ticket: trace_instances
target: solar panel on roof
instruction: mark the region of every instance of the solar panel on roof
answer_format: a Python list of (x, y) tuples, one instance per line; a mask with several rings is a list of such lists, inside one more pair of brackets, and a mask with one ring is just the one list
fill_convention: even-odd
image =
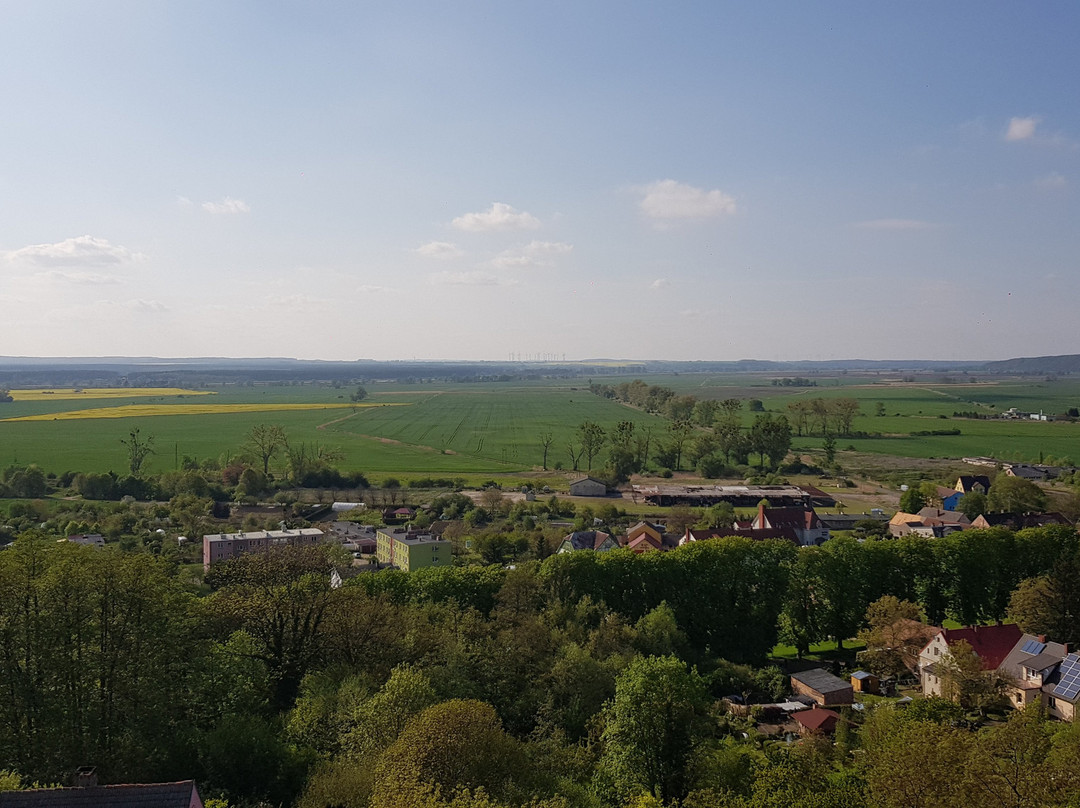
[(1022, 647), (1021, 652), (1033, 655), (1037, 655), (1043, 652), (1046, 648), (1046, 644), (1038, 641), (1039, 640), (1030, 640)]
[(1062, 697), (1068, 700), (1074, 700), (1080, 693), (1080, 655), (1070, 654), (1062, 660), (1059, 680), (1053, 691), (1053, 695)]

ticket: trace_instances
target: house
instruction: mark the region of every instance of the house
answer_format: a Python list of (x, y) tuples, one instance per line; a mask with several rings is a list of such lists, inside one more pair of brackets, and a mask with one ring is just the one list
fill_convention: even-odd
[(851, 676), (851, 683), (853, 691), (872, 694), (878, 694), (880, 690), (880, 678), (871, 673), (862, 670), (854, 672)]
[(633, 485), (632, 490), (635, 502), (639, 499), (647, 504), (666, 507), (680, 504), (695, 507), (706, 507), (726, 501), (734, 507), (755, 507), (763, 498), (774, 505), (797, 506), (808, 504), (823, 507), (833, 507), (836, 503), (835, 498), (813, 486), (771, 485), (692, 486), (668, 484), (653, 484), (649, 485)]
[(625, 547), (638, 554), (654, 551), (661, 551), (669, 548), (664, 542), (664, 530), (662, 526), (648, 522), (642, 521), (629, 528), (626, 535)]
[(0, 792), (0, 808), (203, 808), (203, 803), (194, 781), (190, 780), (168, 783), (113, 785), (97, 785), (95, 775), (92, 785), (61, 788), (37, 788), (25, 790)]
[(955, 491), (962, 494), (973, 493), (988, 494), (991, 486), (991, 482), (989, 476), (985, 475), (960, 475), (955, 486)]
[(788, 540), (799, 546), (811, 546), (821, 544), (828, 540), (830, 533), (811, 506), (783, 508), (769, 508), (759, 501), (757, 514), (752, 520), (736, 521), (731, 526), (703, 529), (688, 528), (679, 543), (681, 544), (726, 536), (743, 536), (757, 540), (776, 538)]
[(1023, 635), (1017, 625), (999, 623), (994, 625), (950, 629), (944, 628), (931, 639), (920, 653), (919, 671), (923, 695), (942, 695), (942, 685), (940, 673), (937, 666), (955, 644), (961, 641), (967, 642), (980, 659), (983, 670), (996, 671)]
[(800, 546), (812, 546), (822, 544), (829, 539), (829, 529), (824, 526), (811, 506), (779, 508), (766, 508), (763, 502), (758, 504), (758, 512), (751, 525), (751, 531), (776, 531), (783, 537), (790, 539)]
[(392, 566), (407, 572), (426, 567), (441, 566), (450, 566), (452, 562), (451, 542), (426, 531), (412, 529), (407, 525), (403, 527), (386, 527), (376, 530), (376, 557), (379, 564)]
[(1007, 681), (1006, 693), (1011, 705), (1018, 709), (1022, 709), (1043, 694), (1043, 687), (1048, 684), (1062, 661), (1069, 653), (1066, 645), (1050, 641), (1045, 636), (1039, 635), (1023, 634), (998, 668)]
[(602, 481), (588, 476), (570, 483), (569, 492), (571, 496), (594, 497), (603, 497), (607, 495), (607, 485)]
[(936, 497), (942, 501), (942, 509), (949, 511), (955, 511), (959, 508), (960, 502), (964, 495), (964, 492), (956, 489), (940, 486), (936, 486)]
[(87, 546), (92, 546), (98, 549), (104, 548), (105, 544), (105, 540), (101, 534), (73, 534), (66, 537), (66, 541)]
[(415, 515), (415, 511), (412, 507), (403, 506), (396, 508), (388, 508), (383, 510), (381, 514), (384, 523), (402, 523), (411, 520)]
[(1016, 514), (1006, 514), (1000, 513), (979, 515), (972, 523), (972, 527), (977, 528), (1004, 527), (1014, 530), (1036, 527), (1041, 527), (1053, 525), (1067, 525), (1071, 524), (1062, 514), (1054, 512), (1048, 513)]
[(577, 531), (567, 535), (557, 549), (557, 553), (569, 552), (575, 550), (590, 550), (598, 552), (617, 549), (619, 545), (611, 535), (605, 532), (593, 530), (587, 531)]
[(1077, 705), (1080, 700), (1080, 654), (1073, 652), (1063, 658), (1042, 688), (1046, 701), (1047, 711), (1053, 717), (1067, 721), (1076, 721)]
[(231, 534), (209, 534), (203, 536), (203, 561), (205, 570), (209, 570), (214, 564), (254, 552), (268, 552), (272, 549), (287, 546), (307, 546), (319, 543), (323, 538), (324, 534), (322, 530), (313, 528), (300, 528), (288, 530), (239, 532)]
[(894, 537), (900, 537), (914, 534), (928, 538), (933, 538), (935, 534), (934, 525), (925, 524), (919, 515), (903, 512), (897, 512), (889, 521), (889, 534)]
[(820, 707), (815, 707), (809, 710), (795, 713), (791, 716), (799, 725), (799, 733), (804, 736), (819, 735), (831, 735), (835, 730), (837, 724), (841, 719), (840, 715), (834, 711)]
[(822, 706), (849, 705), (853, 703), (853, 689), (852, 685), (820, 668), (816, 668), (791, 674), (791, 686), (795, 693), (809, 697)]

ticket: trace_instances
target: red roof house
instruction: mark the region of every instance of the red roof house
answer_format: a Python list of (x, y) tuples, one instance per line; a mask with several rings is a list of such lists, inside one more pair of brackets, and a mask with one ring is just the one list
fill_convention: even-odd
[(800, 726), (800, 733), (804, 735), (819, 734), (832, 734), (835, 730), (837, 724), (841, 716), (835, 711), (819, 707), (815, 707), (809, 710), (794, 713), (792, 717)]

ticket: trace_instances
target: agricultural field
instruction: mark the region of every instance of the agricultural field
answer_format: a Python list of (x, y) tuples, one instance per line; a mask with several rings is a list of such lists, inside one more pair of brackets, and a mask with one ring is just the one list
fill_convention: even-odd
[[(0, 405), (0, 463), (37, 463), (50, 472), (125, 470), (127, 453), (121, 441), (133, 428), (153, 437), (155, 453), (147, 462), (147, 472), (175, 469), (184, 456), (219, 459), (240, 453), (248, 433), (257, 424), (281, 424), (292, 442), (332, 448), (342, 453), (342, 470), (405, 477), (430, 476), (519, 478), (534, 474), (542, 465), (541, 433), (552, 433), (548, 467), (570, 466), (567, 444), (582, 421), (592, 420), (607, 428), (628, 419), (662, 437), (667, 421), (589, 393), (585, 380), (532, 380), (467, 384), (374, 383), (367, 385), (369, 396), (359, 406), (350, 403), (351, 388), (327, 384), (229, 385), (188, 390), (169, 388), (98, 390), (11, 391), (16, 401)], [(955, 419), (954, 412), (998, 413), (1010, 407), (1057, 414), (1080, 404), (1080, 382), (1000, 378), (937, 377), (899, 378), (873, 374), (817, 376), (818, 387), (795, 388), (772, 385), (773, 374), (674, 374), (642, 378), (702, 398), (760, 398), (769, 412), (783, 413), (792, 401), (846, 396), (859, 400), (862, 412), (852, 426), (866, 437), (841, 438), (838, 449), (903, 458), (958, 458), (969, 455), (991, 455), (1005, 460), (1080, 459), (1080, 423)], [(795, 437), (795, 450), (820, 449), (820, 436)], [(960, 435), (915, 435), (911, 433), (959, 428)], [(604, 375), (592, 381), (613, 384), (633, 378)], [(755, 416), (744, 410), (743, 419), (748, 426)], [(879, 401), (886, 414), (875, 415)]]

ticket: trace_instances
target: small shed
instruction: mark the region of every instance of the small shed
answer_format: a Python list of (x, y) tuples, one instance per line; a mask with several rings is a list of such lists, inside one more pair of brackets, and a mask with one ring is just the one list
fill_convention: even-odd
[(815, 707), (807, 711), (795, 713), (792, 717), (799, 725), (799, 731), (802, 736), (829, 734), (834, 732), (837, 724), (841, 717), (837, 712), (819, 707)]
[(795, 693), (809, 697), (822, 706), (849, 705), (853, 703), (854, 697), (854, 690), (851, 684), (829, 673), (821, 668), (816, 668), (796, 673), (791, 675), (791, 684)]
[(851, 684), (854, 691), (871, 694), (879, 694), (880, 690), (880, 679), (876, 676), (868, 672), (862, 670), (854, 672), (851, 676)]
[(591, 477), (584, 477), (584, 478), (571, 482), (569, 488), (571, 496), (596, 497), (602, 497), (607, 495), (607, 486), (604, 482)]

